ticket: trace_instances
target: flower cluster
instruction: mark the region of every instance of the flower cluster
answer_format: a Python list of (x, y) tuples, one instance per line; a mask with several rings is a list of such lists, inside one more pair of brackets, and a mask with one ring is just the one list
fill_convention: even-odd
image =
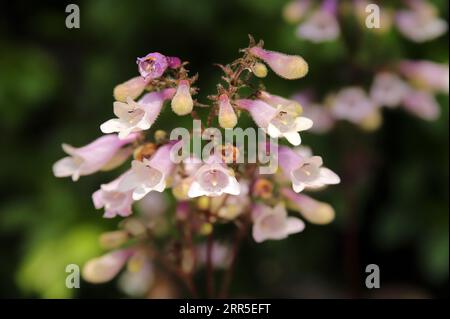
[[(390, 60), (373, 68), (356, 63), (351, 55), (349, 61), (343, 64), (347, 67), (343, 71), (353, 84), (338, 88), (323, 95), (321, 99), (316, 96), (313, 90), (306, 89), (295, 94), (292, 98), (302, 104), (305, 116), (314, 121), (313, 132), (322, 133), (329, 131), (338, 120), (346, 120), (368, 131), (377, 129), (382, 123), (381, 108), (402, 108), (408, 112), (424, 120), (435, 120), (440, 115), (440, 107), (434, 95), (441, 93), (449, 94), (449, 65), (425, 60)], [(395, 24), (400, 34), (412, 41), (420, 43), (432, 40), (447, 32), (447, 22), (438, 17), (436, 7), (424, 0), (403, 0), (404, 7), (389, 7), (380, 2), (375, 3), (379, 11), (379, 26), (375, 28), (368, 28), (366, 22), (374, 4), (364, 0), (356, 0), (352, 2), (340, 2), (336, 0), (310, 1), (296, 1), (287, 4), (283, 13), (286, 20), (292, 23), (300, 23), (296, 30), (297, 37), (317, 43), (342, 39), (344, 43), (349, 40), (339, 22), (347, 19), (356, 18), (361, 27), (357, 32), (374, 32), (381, 36), (391, 30)], [(372, 74), (373, 78), (370, 85), (367, 89), (361, 86), (354, 85), (352, 80), (355, 74)], [(319, 6), (313, 5), (320, 2)]]
[[(448, 28), (447, 22), (438, 16), (436, 8), (430, 3), (424, 0), (404, 0), (405, 6), (399, 9), (395, 9), (387, 6), (381, 1), (355, 0), (343, 2), (342, 10), (348, 15), (352, 15), (365, 29), (367, 16), (370, 11), (370, 4), (376, 4), (380, 12), (380, 26), (377, 28), (373, 28), (374, 31), (383, 33), (389, 31), (394, 24), (397, 29), (403, 36), (412, 41), (419, 43), (432, 40), (444, 34)], [(288, 3), (285, 7), (283, 13), (285, 20), (291, 23), (299, 23), (296, 29), (296, 34), (299, 38), (308, 40), (317, 43), (335, 40), (341, 35), (341, 29), (339, 21), (339, 0), (295, 0)]]
[[(326, 224), (334, 219), (334, 209), (328, 204), (316, 200), (303, 192), (339, 183), (340, 179), (334, 172), (324, 166), (321, 156), (313, 156), (309, 148), (300, 145), (302, 141), (299, 132), (311, 129), (314, 121), (302, 115), (303, 109), (301, 103), (272, 94), (262, 89), (258, 79), (267, 76), (268, 68), (284, 79), (299, 79), (307, 74), (308, 66), (303, 57), (265, 50), (262, 41), (256, 43), (251, 37), (249, 46), (241, 51), (242, 57), (227, 65), (219, 65), (224, 72), (223, 83), (217, 84), (217, 93), (209, 96), (210, 105), (199, 103), (195, 97), (197, 76), (189, 76), (185, 61), (154, 52), (136, 60), (140, 75), (118, 85), (114, 90), (113, 117), (100, 125), (103, 136), (84, 147), (76, 148), (64, 144), (63, 149), (69, 155), (54, 164), (53, 170), (56, 177), (71, 176), (75, 182), (81, 176), (116, 168), (132, 157), (131, 166), (112, 181), (103, 184), (91, 195), (95, 208), (104, 210), (104, 218), (123, 217), (119, 230), (103, 234), (100, 240), (103, 246), (113, 251), (86, 263), (83, 272), (84, 278), (94, 284), (112, 280), (126, 264), (127, 271), (123, 274), (126, 291), (148, 293), (148, 283), (154, 279), (156, 263), (164, 271), (172, 271), (184, 282), (192, 295), (197, 295), (193, 274), (202, 264), (207, 268), (208, 296), (214, 296), (212, 269), (216, 267), (231, 269), (237, 254), (237, 245), (251, 227), (254, 241), (278, 240), (302, 231), (305, 225), (300, 216), (312, 224)], [(217, 144), (205, 159), (192, 151), (178, 162), (174, 161), (174, 153), (181, 141), (168, 138), (168, 134), (160, 129), (149, 134), (165, 104), (170, 104), (174, 116), (190, 116), (194, 120), (201, 121), (201, 134), (218, 124), (221, 129), (230, 130), (237, 125), (240, 117), (248, 114), (260, 129), (272, 139), (262, 147), (276, 150), (275, 154), (267, 154), (276, 158), (280, 168), (271, 175), (262, 175), (258, 170), (259, 163), (243, 163), (236, 160), (242, 150), (234, 143)], [(220, 224), (232, 223), (237, 227), (234, 241), (220, 242), (213, 237)], [(176, 206), (159, 212), (163, 192), (176, 200)], [(132, 214), (135, 202), (145, 214)], [(225, 276), (222, 294), (226, 293), (229, 276)], [(301, 215), (289, 215), (287, 208)], [(231, 153), (231, 162), (225, 155)], [(282, 138), (280, 146), (275, 141)]]

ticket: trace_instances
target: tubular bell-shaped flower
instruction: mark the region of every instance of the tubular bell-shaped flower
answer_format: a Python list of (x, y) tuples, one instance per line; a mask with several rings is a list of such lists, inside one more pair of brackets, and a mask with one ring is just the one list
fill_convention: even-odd
[(181, 116), (191, 113), (194, 105), (192, 97), (190, 93), (190, 86), (189, 81), (185, 80), (180, 80), (176, 92), (171, 102), (171, 106), (174, 113)]
[(415, 42), (423, 42), (435, 39), (445, 33), (448, 28), (447, 22), (437, 16), (435, 7), (429, 3), (422, 0), (408, 0), (407, 2), (409, 5), (410, 9), (406, 10), (402, 10), (397, 13), (396, 20), (396, 24), (400, 32), (406, 37)]
[(324, 0), (319, 10), (315, 11), (307, 21), (300, 25), (297, 30), (297, 35), (301, 38), (309, 40), (313, 42), (318, 43), (326, 41), (331, 41), (335, 39), (339, 36), (340, 32), (339, 24), (336, 17), (337, 7), (337, 0)]
[(393, 73), (385, 72), (381, 72), (376, 75), (373, 83), (370, 90), (370, 95), (371, 99), (381, 106), (394, 107), (398, 106), (404, 98), (410, 89), (409, 87), (400, 77)]
[(340, 177), (326, 167), (322, 167), (323, 163), (321, 156), (314, 156), (307, 158), (301, 156), (291, 149), (287, 147), (281, 146), (278, 151), (278, 161), (286, 177), (291, 179), (293, 190), (298, 193), (299, 192), (306, 188), (319, 188), (328, 185), (340, 183)]
[(150, 159), (145, 158), (141, 161), (136, 160), (132, 161), (132, 167), (129, 173), (124, 176), (119, 183), (118, 188), (121, 192), (125, 192), (132, 191), (132, 198), (135, 200), (141, 200), (145, 195), (151, 191), (163, 192), (166, 186), (166, 179), (171, 173), (174, 167), (174, 165), (170, 159), (170, 150), (173, 144), (167, 144), (160, 147)]
[(280, 105), (277, 109), (264, 102), (261, 100), (256, 100), (242, 99), (236, 101), (236, 105), (250, 112), (253, 119), (257, 125), (266, 131), (268, 135), (274, 138), (284, 137), (292, 144), (297, 146), (301, 144), (301, 138), (299, 132), (307, 130), (312, 127), (313, 123), (310, 119), (304, 117), (298, 116), (297, 109), (294, 103), (286, 106)]
[(417, 61), (410, 61), (406, 60), (399, 63), (399, 71), (415, 85), (421, 89), (440, 92), (448, 94), (449, 92), (449, 64), (441, 64), (430, 61), (421, 60)]
[(409, 112), (425, 120), (435, 120), (439, 116), (440, 112), (440, 107), (438, 103), (432, 94), (428, 92), (419, 90), (415, 90), (410, 92), (405, 98), (402, 103), (402, 106)]
[(102, 283), (107, 282), (113, 279), (120, 271), (124, 266), (127, 261), (135, 252), (131, 249), (124, 249), (120, 250), (117, 250), (106, 254), (100, 257), (89, 260), (84, 266), (82, 271), (82, 275), (85, 280), (91, 283)]
[(64, 158), (56, 162), (53, 166), (53, 172), (56, 177), (65, 177), (72, 176), (72, 181), (77, 181), (80, 176), (89, 175), (98, 171), (110, 163), (110, 162), (120, 150), (122, 146), (133, 142), (138, 138), (138, 134), (129, 135), (126, 139), (119, 139), (116, 134), (108, 134), (97, 139), (85, 146), (77, 148), (67, 144), (62, 145), (63, 150), (70, 156)]
[(281, 191), (282, 195), (289, 200), (288, 207), (289, 207), (297, 211), (309, 222), (315, 224), (321, 224), (319, 225), (327, 224), (333, 221), (335, 216), (335, 212), (332, 206), (327, 203), (321, 202), (314, 199), (309, 196), (301, 193), (299, 195), (288, 188), (283, 188)]
[(268, 240), (278, 240), (286, 238), (289, 235), (303, 231), (305, 225), (299, 218), (293, 217), (288, 217), (287, 212), (284, 205), (281, 203), (273, 208), (260, 204), (256, 204), (252, 209), (253, 227), (252, 234), (255, 241), (259, 243)]
[(268, 64), (271, 69), (278, 75), (286, 79), (298, 79), (305, 76), (308, 71), (308, 65), (306, 61), (301, 57), (296, 55), (289, 55), (273, 51), (266, 50), (260, 47), (256, 46), (248, 50), (253, 55), (259, 58)]
[(94, 205), (96, 209), (104, 208), (105, 210), (103, 217), (108, 218), (112, 218), (118, 215), (124, 217), (131, 215), (132, 211), (131, 207), (133, 202), (132, 193), (131, 191), (124, 192), (119, 189), (119, 185), (122, 180), (129, 172), (128, 171), (109, 183), (101, 185), (100, 189), (93, 193), (92, 197)]
[(205, 163), (205, 164), (198, 169), (191, 184), (187, 195), (191, 198), (205, 195), (206, 196), (219, 196), (224, 193), (234, 195), (238, 195), (240, 192), (240, 186), (233, 173), (221, 160), (214, 156), (211, 156)]
[(219, 112), (218, 117), (219, 125), (223, 128), (232, 128), (236, 126), (237, 122), (237, 117), (227, 95), (222, 93), (219, 97)]
[(131, 133), (149, 129), (153, 124), (161, 111), (164, 101), (171, 98), (176, 91), (172, 87), (158, 92), (146, 93), (137, 103), (128, 96), (126, 104), (118, 101), (114, 102), (114, 113), (118, 118), (111, 119), (102, 124), (100, 128), (103, 133), (119, 132), (119, 138), (126, 138)]
[(348, 87), (340, 90), (334, 98), (332, 102), (331, 109), (332, 114), (338, 119), (343, 119), (347, 120), (356, 124), (360, 124), (363, 120), (369, 117), (374, 114), (377, 110), (377, 106), (374, 101), (369, 98), (364, 90), (360, 87)]

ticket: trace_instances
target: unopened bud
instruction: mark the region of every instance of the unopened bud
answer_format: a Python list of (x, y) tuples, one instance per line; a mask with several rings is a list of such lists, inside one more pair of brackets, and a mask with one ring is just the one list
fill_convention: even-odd
[(103, 248), (108, 249), (112, 249), (117, 248), (123, 244), (129, 239), (127, 231), (119, 230), (118, 231), (114, 231), (108, 232), (101, 234), (100, 239), (99, 237), (100, 244)]
[(226, 94), (222, 94), (219, 98), (219, 113), (218, 117), (219, 125), (223, 128), (232, 128), (236, 126), (237, 122), (237, 117), (231, 104), (230, 104), (228, 96)]
[(142, 76), (138, 76), (116, 86), (113, 92), (114, 97), (117, 101), (126, 102), (128, 97), (134, 100), (142, 93), (144, 89), (147, 84), (146, 80)]
[(286, 79), (298, 79), (305, 76), (308, 72), (308, 65), (305, 60), (301, 57), (296, 55), (289, 55), (273, 51), (265, 50), (259, 47), (255, 46), (248, 51), (253, 55), (261, 59), (268, 64), (273, 71), (278, 75)]
[(256, 77), (263, 78), (267, 76), (268, 71), (266, 66), (262, 63), (256, 62), (252, 67), (252, 71)]
[(171, 105), (173, 112), (180, 116), (189, 114), (193, 109), (193, 100), (190, 93), (190, 86), (188, 80), (181, 80), (178, 85), (177, 91), (176, 91), (175, 95), (172, 100)]

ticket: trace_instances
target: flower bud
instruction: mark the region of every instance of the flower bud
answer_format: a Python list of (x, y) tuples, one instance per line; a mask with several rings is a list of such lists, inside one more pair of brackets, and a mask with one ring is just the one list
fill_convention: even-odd
[(128, 250), (119, 250), (104, 255), (100, 257), (89, 260), (84, 266), (82, 271), (82, 275), (85, 280), (91, 283), (103, 283), (109, 281), (115, 277), (122, 268), (130, 256), (132, 251)]
[(251, 69), (255, 76), (260, 77), (258, 78), (263, 78), (267, 76), (268, 71), (266, 66), (262, 63), (257, 62), (257, 63), (254, 64)]
[(297, 79), (303, 77), (307, 74), (308, 70), (308, 65), (302, 57), (294, 55), (288, 55), (281, 53), (273, 51), (265, 50), (259, 47), (255, 46), (248, 51), (253, 55), (261, 59), (268, 64), (273, 71), (278, 75), (286, 79)]
[(122, 224), (123, 229), (133, 236), (137, 237), (142, 236), (145, 234), (147, 229), (143, 222), (136, 218), (128, 218), (124, 220), (123, 220), (121, 226)]
[(181, 116), (189, 114), (193, 108), (193, 101), (190, 92), (190, 86), (188, 80), (180, 80), (176, 93), (172, 100), (171, 105), (172, 109), (176, 114)]
[(228, 96), (226, 94), (222, 94), (219, 98), (219, 113), (218, 117), (219, 125), (223, 128), (232, 128), (236, 126), (237, 122), (237, 117), (231, 104), (230, 104)]
[(100, 244), (103, 248), (108, 249), (112, 249), (117, 248), (123, 244), (129, 239), (127, 231), (119, 230), (118, 231), (114, 231), (108, 232), (101, 234), (100, 239), (99, 237)]
[(174, 184), (173, 188), (172, 186), (172, 193), (176, 199), (181, 201), (184, 200), (188, 200), (189, 198), (188, 193), (192, 180), (192, 178), (185, 178)]
[(377, 129), (381, 126), (382, 122), (382, 117), (379, 110), (375, 110), (373, 113), (362, 119), (362, 120), (359, 125), (364, 130), (369, 131), (373, 131)]
[(210, 205), (210, 201), (209, 197), (205, 196), (200, 196), (197, 202), (197, 207), (202, 210), (208, 210)]
[(157, 149), (156, 145), (153, 143), (147, 143), (143, 145), (142, 145), (135, 149), (134, 153), (133, 155), (136, 160), (141, 161), (145, 158), (149, 159), (155, 153)]
[(155, 130), (154, 136), (155, 142), (158, 144), (162, 144), (167, 141), (167, 132), (163, 130), (157, 130), (156, 132)]
[(142, 93), (146, 85), (147, 85), (147, 81), (142, 77), (138, 76), (116, 86), (113, 92), (114, 98), (118, 101), (122, 102), (126, 102), (128, 97), (134, 100)]
[(200, 226), (199, 233), (202, 235), (206, 236), (212, 233), (213, 229), (213, 225), (210, 223), (204, 223)]
[(260, 197), (264, 199), (268, 199), (273, 196), (273, 185), (268, 179), (262, 178), (258, 178), (254, 184), (253, 187), (253, 195), (257, 197)]
[(327, 224), (333, 221), (335, 216), (335, 212), (332, 206), (327, 203), (321, 202), (314, 199), (306, 195), (302, 194), (298, 194), (287, 188), (280, 190), (286, 198), (291, 201), (292, 206), (291, 208), (297, 211), (309, 222), (315, 224), (321, 224), (319, 225)]

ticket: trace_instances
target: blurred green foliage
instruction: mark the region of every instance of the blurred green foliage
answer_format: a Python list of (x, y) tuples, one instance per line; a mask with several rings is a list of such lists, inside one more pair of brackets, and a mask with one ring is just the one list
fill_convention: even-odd
[[(302, 88), (312, 87), (322, 94), (353, 82), (342, 72), (349, 54), (355, 54), (357, 62), (370, 68), (390, 59), (406, 58), (429, 59), (448, 63), (447, 37), (421, 45), (411, 43), (392, 32), (382, 36), (362, 32), (358, 51), (351, 53), (343, 41), (316, 45), (294, 38), (294, 27), (282, 21), (281, 10), (286, 1), (268, 0), (212, 1), (208, 0), (118, 1), (79, 1), (81, 13), (81, 29), (65, 29), (65, 3), (53, 1), (30, 2), (17, 1), (6, 4), (0, 19), (0, 131), (1, 136), (0, 271), (2, 297), (64, 297), (111, 296), (110, 286), (93, 286), (83, 282), (81, 291), (64, 288), (67, 263), (83, 264), (84, 260), (101, 254), (96, 236), (103, 230), (114, 229), (119, 220), (104, 220), (91, 204), (90, 196), (100, 183), (110, 180), (115, 173), (104, 173), (82, 178), (78, 183), (52, 177), (51, 165), (64, 155), (59, 145), (64, 141), (77, 146), (86, 144), (100, 135), (99, 124), (110, 117), (113, 99), (112, 90), (115, 85), (137, 74), (135, 58), (151, 51), (157, 51), (189, 60), (191, 70), (200, 74), (201, 98), (213, 91), (220, 72), (211, 63), (226, 63), (238, 56), (238, 49), (247, 45), (247, 33), (264, 39), (268, 48), (302, 55), (310, 63), (311, 73), (303, 80), (288, 82), (269, 75), (266, 83), (269, 90), (280, 95), (289, 95)], [(343, 177), (343, 184), (317, 196), (336, 207), (337, 219), (331, 226), (308, 226), (304, 233), (279, 242), (269, 242), (258, 245), (248, 240), (241, 254), (233, 290), (235, 296), (276, 297), (322, 297), (366, 295), (363, 279), (365, 264), (376, 263), (381, 267), (383, 288), (407, 284), (428, 296), (448, 295), (448, 97), (439, 96), (443, 114), (437, 122), (423, 122), (399, 110), (384, 111), (384, 125), (377, 133), (365, 133), (345, 122), (326, 136), (305, 135), (304, 141)], [(167, 129), (178, 124), (169, 122), (163, 113), (158, 125)], [(443, 15), (448, 15), (447, 1), (435, 1)], [(371, 78), (361, 78), (358, 83), (368, 85)], [(349, 166), (352, 160), (357, 162), (357, 167)], [(359, 173), (352, 177), (352, 168)], [(352, 285), (356, 276), (357, 286)]]

